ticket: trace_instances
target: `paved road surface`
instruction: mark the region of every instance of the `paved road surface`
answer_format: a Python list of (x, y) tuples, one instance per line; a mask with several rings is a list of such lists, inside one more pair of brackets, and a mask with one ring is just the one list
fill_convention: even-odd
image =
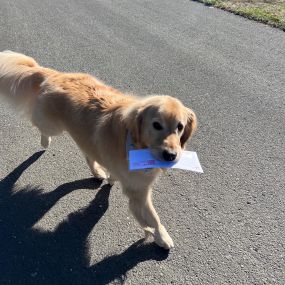
[(8, 1), (0, 0), (0, 48), (23, 52), (36, 58), (41, 64), (65, 71), (82, 71), (91, 73), (120, 89), (142, 94), (154, 93), (171, 94), (195, 110), (199, 119), (199, 129), (188, 148), (198, 152), (205, 174), (201, 175), (182, 171), (170, 171), (161, 177), (155, 188), (155, 205), (175, 242), (175, 248), (168, 254), (152, 244), (141, 245), (142, 233), (127, 210), (127, 203), (117, 184), (111, 189), (106, 185), (94, 182), (79, 151), (67, 136), (56, 138), (47, 152), (40, 152), (38, 132), (4, 105), (0, 106), (0, 244), (0, 284), (103, 284), (123, 282), (127, 284), (285, 284), (285, 178), (284, 174), (285, 156), (285, 32), (189, 1), (141, 1), (81, 0), (38, 1), (30, 0)]

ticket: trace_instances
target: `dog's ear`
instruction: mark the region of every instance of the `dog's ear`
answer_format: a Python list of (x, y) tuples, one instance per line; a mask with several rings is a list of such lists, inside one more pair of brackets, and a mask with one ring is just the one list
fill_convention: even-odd
[(182, 148), (184, 148), (186, 143), (190, 138), (194, 131), (196, 130), (197, 126), (197, 119), (195, 114), (191, 109), (187, 108), (186, 109), (187, 122), (185, 126), (184, 131), (180, 139), (180, 143)]
[(130, 131), (133, 141), (135, 144), (140, 145), (141, 143), (141, 135), (143, 119), (144, 108), (142, 107), (137, 107), (139, 108), (135, 108), (129, 113), (128, 114), (126, 119), (127, 127), (128, 131)]

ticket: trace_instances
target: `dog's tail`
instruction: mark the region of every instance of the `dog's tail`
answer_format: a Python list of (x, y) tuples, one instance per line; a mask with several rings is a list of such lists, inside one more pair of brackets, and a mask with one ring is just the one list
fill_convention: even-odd
[(42, 69), (34, 59), (19, 53), (17, 53), (10, 51), (0, 52), (0, 94), (10, 100), (17, 105), (21, 107), (27, 106), (34, 96), (39, 93), (41, 83), (44, 81), (44, 73), (40, 71)]

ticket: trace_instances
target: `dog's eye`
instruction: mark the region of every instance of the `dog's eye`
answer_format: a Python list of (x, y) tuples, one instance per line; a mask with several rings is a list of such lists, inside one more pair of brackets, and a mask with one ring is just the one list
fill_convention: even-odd
[(177, 128), (180, 133), (183, 129), (183, 124), (182, 123), (178, 123)]
[(158, 130), (162, 130), (163, 128), (161, 124), (157, 122), (153, 122), (153, 124), (152, 124), (154, 128), (154, 129)]

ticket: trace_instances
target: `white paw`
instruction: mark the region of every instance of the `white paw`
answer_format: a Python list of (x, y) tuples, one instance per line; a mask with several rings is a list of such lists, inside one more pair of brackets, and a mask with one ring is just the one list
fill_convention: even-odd
[(107, 179), (108, 185), (109, 183), (112, 187), (113, 186), (116, 180), (115, 178), (110, 175)]
[(41, 146), (44, 148), (48, 148), (50, 144), (51, 140), (51, 137), (46, 136), (42, 135), (41, 136)]
[(155, 232), (154, 228), (146, 227), (144, 228), (145, 236), (145, 240), (149, 240), (150, 239), (154, 236), (154, 232)]
[(103, 180), (108, 178), (108, 176), (104, 170), (102, 168), (97, 166), (93, 173), (94, 177), (98, 179)]
[(169, 235), (163, 225), (159, 229), (154, 232), (154, 239), (155, 243), (161, 247), (162, 247), (168, 250), (174, 247), (174, 244), (172, 239)]

